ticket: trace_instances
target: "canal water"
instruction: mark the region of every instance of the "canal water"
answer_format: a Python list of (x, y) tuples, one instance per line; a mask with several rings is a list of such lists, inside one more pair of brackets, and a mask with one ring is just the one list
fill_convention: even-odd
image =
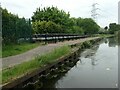
[(118, 44), (116, 38), (106, 38), (108, 39), (104, 39), (98, 43), (99, 44), (93, 46), (92, 48), (84, 50), (80, 55), (79, 59), (68, 71), (64, 73), (60, 73), (55, 77), (51, 79), (47, 79), (43, 78), (45, 79), (41, 82), (43, 82), (43, 87), (41, 88), (55, 88), (53, 89), (62, 88), (117, 88), (118, 86)]

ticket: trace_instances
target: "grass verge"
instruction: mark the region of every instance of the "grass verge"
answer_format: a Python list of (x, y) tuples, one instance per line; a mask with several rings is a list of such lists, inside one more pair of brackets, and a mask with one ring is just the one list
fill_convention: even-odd
[(115, 36), (114, 34), (102, 34), (98, 35), (99, 37), (104, 38)]
[(18, 77), (31, 71), (36, 69), (37, 68), (42, 67), (42, 66), (50, 63), (53, 62), (60, 57), (69, 53), (71, 49), (70, 47), (66, 46), (62, 46), (62, 47), (55, 49), (49, 53), (45, 54), (41, 56), (39, 56), (33, 60), (29, 61), (30, 62), (25, 62), (16, 66), (12, 67), (13, 68), (7, 69), (2, 71), (2, 83), (6, 83), (13, 79), (18, 78)]
[(20, 44), (14, 45), (16, 44), (7, 45), (3, 46), (2, 49), (2, 57), (6, 57), (15, 55), (23, 53), (38, 46), (42, 44), (40, 43), (22, 43), (24, 44)]

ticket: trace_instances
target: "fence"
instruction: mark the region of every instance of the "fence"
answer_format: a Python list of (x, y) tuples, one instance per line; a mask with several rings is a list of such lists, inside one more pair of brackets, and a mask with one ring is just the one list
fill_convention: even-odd
[(89, 37), (89, 35), (86, 35), (82, 36), (84, 35), (70, 34), (35, 34), (31, 37), (34, 37), (32, 39), (34, 42), (39, 41), (43, 41), (47, 42), (51, 41), (55, 42), (55, 43), (59, 41), (70, 40), (78, 39), (83, 38)]

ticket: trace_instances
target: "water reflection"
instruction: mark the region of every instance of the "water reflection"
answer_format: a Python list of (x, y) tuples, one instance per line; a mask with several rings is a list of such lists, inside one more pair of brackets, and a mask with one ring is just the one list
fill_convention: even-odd
[(56, 90), (56, 88), (117, 88), (118, 79), (118, 43), (116, 39), (117, 38), (107, 38), (109, 39), (104, 39), (102, 40), (96, 45), (92, 48), (91, 49), (87, 49), (83, 52), (80, 54), (79, 61), (75, 62), (71, 67), (66, 67), (66, 72), (64, 73), (59, 72), (55, 72), (54, 75), (58, 75), (57, 76), (51, 79), (47, 79), (47, 78), (42, 79), (43, 84), (43, 88), (52, 88), (52, 90)]
[(94, 46), (93, 48), (85, 50), (82, 54), (81, 52), (80, 61), (78, 61), (76, 67), (73, 67), (66, 75), (61, 82), (61, 80), (58, 80), (56, 86), (56, 87), (61, 88), (117, 88), (118, 79), (117, 81), (118, 75), (118, 57), (118, 53), (117, 49), (118, 49), (117, 45), (118, 45), (117, 41), (113, 41), (116, 39), (114, 38), (110, 38), (106, 39), (103, 39), (99, 44)]
[(117, 35), (118, 44), (120, 47), (120, 30)]
[(118, 41), (116, 37), (110, 37), (112, 38), (108, 38), (109, 42), (109, 47), (114, 47), (118, 46)]

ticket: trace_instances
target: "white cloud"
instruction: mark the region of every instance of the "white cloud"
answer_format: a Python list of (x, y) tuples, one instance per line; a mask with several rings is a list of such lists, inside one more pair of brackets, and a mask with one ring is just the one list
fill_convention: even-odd
[(1, 4), (3, 8), (7, 8), (8, 10), (9, 11), (15, 14), (17, 14), (21, 17), (23, 17), (23, 16), (27, 18), (30, 18), (33, 14), (33, 12), (37, 9), (35, 8), (42, 6), (40, 7), (53, 6), (51, 5), (56, 6), (60, 9), (62, 9), (67, 12), (69, 11), (71, 15), (71, 17), (82, 17), (86, 18), (91, 16), (91, 9), (92, 9), (91, 5), (95, 2), (96, 2), (100, 5), (96, 6), (101, 9), (97, 11), (99, 12), (97, 13), (101, 14), (98, 16), (98, 23), (102, 26), (104, 27), (105, 26), (110, 24), (108, 23), (115, 22), (117, 23), (118, 13), (117, 15), (118, 11), (118, 1), (120, 0), (0, 0)]

